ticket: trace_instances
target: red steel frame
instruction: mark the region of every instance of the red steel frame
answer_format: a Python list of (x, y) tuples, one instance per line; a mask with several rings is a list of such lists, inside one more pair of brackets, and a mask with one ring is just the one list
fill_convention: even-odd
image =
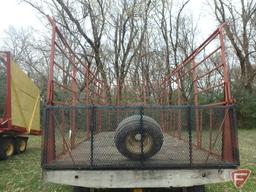
[[(0, 56), (3, 60), (6, 67), (6, 90), (2, 90), (2, 91), (6, 91), (5, 108), (3, 117), (0, 117), (0, 133), (2, 134), (6, 134), (15, 132), (17, 134), (26, 134), (27, 131), (26, 128), (18, 126), (14, 126), (12, 123), (11, 99), (12, 95), (11, 94), (11, 53), (7, 51), (1, 51), (0, 54)], [(37, 135), (41, 134), (41, 131), (39, 131), (31, 130), (31, 133), (29, 134), (36, 135)]]
[(1, 57), (4, 61), (4, 63), (6, 67), (6, 77), (7, 81), (6, 90), (2, 90), (5, 91), (6, 91), (6, 95), (5, 108), (4, 116), (0, 120), (0, 124), (1, 128), (0, 132), (8, 131), (12, 129), (11, 111), (11, 70), (10, 68), (11, 56), (10, 52), (0, 52), (1, 56)]
[[(172, 82), (176, 82), (179, 89), (178, 95), (178, 99), (177, 103), (181, 105), (181, 99), (180, 95), (181, 85), (182, 78), (180, 72), (191, 63), (191, 68), (182, 74), (182, 77), (192, 72), (193, 82), (194, 107), (199, 105), (198, 96), (201, 93), (206, 92), (217, 87), (223, 87), (223, 100), (213, 103), (207, 104), (207, 106), (211, 107), (213, 106), (224, 105), (228, 106), (233, 104), (233, 100), (231, 96), (230, 86), (230, 82), (228, 74), (228, 66), (226, 60), (225, 54), (224, 37), (224, 33), (223, 29), (225, 26), (225, 22), (215, 30), (210, 37), (206, 40), (194, 51), (180, 64), (172, 71), (166, 77), (161, 84), (164, 90), (166, 89), (166, 82), (170, 81)], [(228, 161), (233, 161), (232, 146), (232, 136), (231, 131), (230, 120), (229, 116), (225, 115), (223, 122), (222, 130), (223, 134), (223, 158)], [(215, 70), (223, 70), (223, 82), (214, 86), (210, 87), (199, 92), (197, 84), (198, 80), (211, 74)], [(208, 71), (199, 77), (197, 74), (197, 67), (199, 66), (213, 55), (219, 52), (221, 60), (221, 63), (214, 68)], [(201, 61), (197, 62), (195, 61), (195, 57), (201, 52), (216, 38), (218, 38), (220, 46), (219, 46), (202, 59)], [(200, 122), (200, 117), (199, 112), (200, 111), (196, 110), (196, 137), (197, 142), (196, 147), (201, 148), (201, 132), (202, 128)], [(210, 147), (212, 142), (212, 133), (210, 130)], [(171, 79), (173, 76), (177, 76), (176, 80)], [(162, 97), (166, 95), (163, 90)], [(211, 147), (208, 152), (212, 153)], [(177, 120), (180, 121), (180, 114)], [(210, 119), (213, 118), (211, 113)], [(228, 112), (226, 110), (226, 115)]]
[[(226, 24), (223, 24), (206, 40), (180, 64), (166, 76), (160, 83), (160, 87), (153, 88), (155, 92), (160, 92), (159, 96), (155, 98), (156, 104), (165, 105), (169, 105), (169, 101), (168, 97), (170, 93), (169, 88), (170, 84), (177, 93), (176, 105), (189, 104), (183, 102), (182, 95), (182, 85), (185, 77), (192, 77), (193, 88), (192, 95), (194, 96), (193, 103), (188, 103), (196, 107), (199, 106), (199, 95), (210, 93), (217, 88), (222, 88), (223, 92), (223, 99), (219, 101), (204, 104), (211, 112), (211, 107), (222, 105), (227, 106), (234, 104), (231, 96), (229, 76), (228, 75), (228, 67), (225, 56), (224, 39), (224, 34), (223, 29)], [(70, 45), (56, 25), (55, 20), (49, 17), (48, 18), (52, 26), (52, 35), (51, 48), (50, 65), (47, 102), (48, 105), (63, 105), (76, 106), (78, 103), (102, 105), (112, 105), (108, 103), (104, 92), (105, 86), (97, 70), (93, 70), (77, 56)], [(232, 162), (233, 160), (232, 148), (230, 118), (227, 110), (220, 127), (219, 130), (223, 135), (223, 159)], [(202, 148), (202, 111), (195, 109), (196, 119), (196, 143), (194, 147), (199, 148), (206, 151), (210, 154), (214, 154), (213, 147), (216, 141), (212, 134), (213, 122), (213, 115), (210, 111), (210, 122), (209, 149)], [(116, 105), (138, 105), (131, 99), (137, 99), (141, 105), (147, 105), (148, 99), (146, 95), (146, 83), (144, 77), (141, 82), (143, 86), (143, 94), (132, 96), (125, 96), (120, 99), (118, 81), (115, 89), (113, 98), (116, 98)], [(223, 79), (220, 79), (221, 82), (210, 87), (202, 88), (199, 91), (198, 82), (203, 78), (212, 76), (213, 72), (221, 72)], [(71, 125), (71, 133), (72, 131), (70, 146), (63, 136), (63, 149), (70, 151), (76, 144), (76, 114), (72, 112)], [(50, 114), (49, 125), (49, 137), (47, 147), (53, 153), (47, 157), (49, 161), (55, 158), (53, 146), (55, 142), (54, 135), (53, 117)], [(72, 79), (71, 88), (54, 80), (55, 67), (67, 74)], [(221, 62), (211, 69), (199, 75), (198, 70), (214, 55), (220, 56)], [(177, 119), (173, 118), (172, 122), (160, 122), (164, 131), (168, 130), (168, 124), (175, 124), (175, 121), (178, 121), (178, 129), (172, 134), (182, 140), (180, 133), (182, 124), (181, 112), (178, 112)], [(72, 101), (58, 101), (54, 100), (54, 90), (61, 87), (72, 95)], [(55, 61), (55, 56), (57, 49), (60, 53), (72, 65), (72, 71), (70, 72)], [(83, 100), (79, 99), (77, 77), (78, 73), (84, 77), (85, 81), (85, 96)], [(196, 61), (197, 56), (201, 54), (217, 39), (219, 46), (203, 57), (200, 61)], [(90, 119), (88, 112), (85, 117), (86, 119), (86, 138), (89, 139), (90, 135), (89, 129)], [(101, 122), (101, 112), (98, 113), (99, 127)], [(132, 79), (126, 79), (125, 83), (132, 83)], [(119, 114), (117, 109), (116, 114), (118, 120)], [(162, 118), (165, 113), (162, 112), (160, 114)], [(129, 98), (134, 102), (128, 103)], [(106, 123), (109, 125), (109, 117)], [(173, 113), (172, 117), (175, 117), (175, 113)], [(125, 102), (120, 102), (125, 99)], [(111, 114), (108, 111), (108, 116)]]

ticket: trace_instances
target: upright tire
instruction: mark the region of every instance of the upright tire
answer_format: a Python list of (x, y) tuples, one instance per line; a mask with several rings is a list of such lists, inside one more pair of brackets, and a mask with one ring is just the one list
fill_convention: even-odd
[(26, 151), (28, 138), (26, 137), (18, 137), (17, 139), (16, 137), (15, 146), (15, 154), (20, 154), (25, 152)]
[(15, 151), (15, 144), (13, 139), (5, 138), (1, 139), (0, 140), (0, 159), (3, 160), (9, 159), (14, 153)]
[[(117, 128), (114, 140), (116, 146), (119, 152), (123, 155), (129, 159), (134, 160), (148, 159), (154, 155), (160, 150), (163, 143), (163, 136), (160, 125), (156, 121), (150, 117), (144, 115), (141, 120), (141, 115), (134, 115), (127, 118), (120, 122)], [(141, 146), (143, 142), (143, 147)]]

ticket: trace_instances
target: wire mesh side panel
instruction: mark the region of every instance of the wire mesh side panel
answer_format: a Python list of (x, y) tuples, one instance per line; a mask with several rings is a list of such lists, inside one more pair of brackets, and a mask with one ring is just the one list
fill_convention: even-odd
[(225, 164), (223, 157), (223, 129), (225, 129), (224, 122), (230, 119), (226, 114), (230, 111), (224, 107), (213, 108), (199, 107), (195, 107), (192, 111), (192, 145), (193, 149), (192, 160), (194, 165), (203, 165), (201, 164), (207, 165), (216, 164), (218, 161), (218, 165)]
[(48, 165), (50, 164), (56, 166), (71, 167), (79, 167), (79, 165), (83, 165), (85, 168), (90, 166), (91, 145), (90, 142), (92, 136), (90, 132), (92, 128), (92, 107), (85, 107), (81, 108), (77, 107), (52, 107), (45, 109), (44, 118), (44, 125), (45, 129), (44, 134), (44, 143), (43, 164)]
[[(234, 113), (235, 115), (233, 106), (225, 107), (201, 107), (181, 106), (177, 107), (171, 106), (139, 106), (135, 107), (115, 106), (79, 106), (77, 107), (47, 107), (45, 121), (44, 150), (44, 160), (43, 165), (47, 168), (52, 168), (61, 169), (65, 168), (76, 169), (149, 169), (160, 168), (181, 168), (206, 167), (211, 168), (236, 166), (239, 162), (239, 158), (237, 152), (237, 136), (235, 128)], [(231, 145), (232, 158), (226, 155), (226, 149), (225, 145)], [(230, 139), (224, 138), (225, 129), (231, 129)], [(225, 143), (228, 139), (231, 143)], [(196, 130), (198, 126), (200, 130)]]

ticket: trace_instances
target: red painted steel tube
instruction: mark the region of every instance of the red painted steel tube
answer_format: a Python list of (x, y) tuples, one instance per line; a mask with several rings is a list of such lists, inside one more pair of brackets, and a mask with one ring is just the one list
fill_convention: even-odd
[[(77, 67), (75, 65), (75, 60), (74, 56), (70, 53), (70, 57), (72, 62), (72, 75), (74, 78), (72, 80), (72, 92), (73, 90), (72, 99), (72, 106), (76, 106), (77, 102), (77, 81), (76, 83)], [(77, 130), (76, 123), (76, 109), (74, 108), (72, 109), (71, 126), (72, 133), (71, 136), (71, 148), (75, 147), (76, 141)]]
[[(197, 78), (197, 74), (195, 66), (196, 64), (194, 59), (191, 64), (193, 69), (193, 78), (194, 94), (194, 105), (197, 107), (198, 105), (198, 91)], [(198, 109), (199, 108), (195, 108), (195, 113), (196, 133), (197, 146), (200, 147), (201, 145), (200, 138), (199, 140), (200, 136), (199, 121)]]
[(223, 66), (223, 63), (222, 63), (218, 65), (214, 68), (209, 71), (208, 71), (203, 75), (200, 76), (195, 79), (198, 80), (208, 75), (219, 68)]
[(202, 116), (203, 110), (200, 110), (200, 117), (199, 132), (199, 148), (203, 147), (202, 146), (202, 138), (203, 124), (203, 114)]
[[(90, 138), (90, 121), (89, 110), (87, 110), (86, 113), (86, 139), (89, 140)], [(89, 103), (89, 82), (87, 77), (86, 82), (86, 103), (85, 103), (88, 107)], [(89, 75), (88, 69), (86, 67), (84, 68), (86, 72), (86, 77), (90, 76)]]
[(146, 103), (146, 89), (145, 80), (143, 78), (143, 101), (145, 105)]
[(63, 72), (73, 79), (75, 79), (71, 74), (60, 65), (55, 61), (54, 60), (54, 65), (61, 69)]
[(199, 88), (203, 90), (202, 91), (198, 91), (198, 92), (193, 94), (197, 95), (198, 95), (198, 94), (206, 92), (210, 90), (221, 86), (225, 84), (224, 83), (223, 81), (222, 83), (215, 85), (211, 87), (209, 87), (206, 89)]
[(98, 131), (101, 132), (102, 130), (102, 111), (97, 112), (99, 113), (98, 116), (98, 122), (99, 120), (98, 124), (98, 128), (99, 126)]
[[(61, 125), (60, 132), (61, 130), (61, 135), (65, 135), (65, 117), (64, 110), (61, 110), (61, 122), (60, 127)], [(64, 154), (66, 152), (64, 139), (62, 137), (62, 154)]]
[(195, 55), (201, 52), (219, 33), (220, 32), (220, 28), (218, 28), (218, 29), (214, 31), (210, 37), (206, 40), (195, 50), (186, 58), (188, 59), (186, 59), (173, 70), (175, 71), (173, 71), (165, 77), (163, 83), (162, 81), (161, 86), (166, 80), (169, 76), (171, 76), (179, 71), (183, 68), (193, 59)]
[(5, 119), (9, 120), (7, 122), (7, 124), (8, 128), (12, 128), (11, 111), (11, 56), (10, 52), (5, 52), (6, 54), (6, 64), (7, 80), (7, 87), (6, 102)]
[(53, 73), (55, 53), (55, 48), (56, 32), (56, 24), (54, 20), (55, 19), (53, 19), (49, 17), (48, 18), (48, 19), (50, 22), (52, 26), (52, 36), (51, 43), (50, 60), (49, 77), (48, 84), (48, 88), (47, 103), (48, 105), (52, 105), (53, 103), (52, 104), (53, 96)]
[[(225, 130), (225, 123), (227, 118), (228, 120), (228, 111), (225, 110), (225, 113), (222, 121), (218, 130), (218, 134), (216, 136), (212, 145), (212, 147), (214, 147), (221, 132), (223, 132), (224, 128)], [(224, 159), (225, 159), (225, 155), (223, 154), (224, 155)], [(224, 150), (223, 152), (225, 152)], [(224, 144), (225, 146), (225, 143)]]
[(221, 51), (221, 60), (223, 64), (224, 70), (224, 78), (225, 86), (224, 84), (225, 90), (225, 99), (226, 103), (232, 104), (233, 103), (232, 101), (230, 88), (230, 84), (228, 72), (228, 66), (227, 66), (225, 54), (224, 49), (224, 36), (222, 31), (220, 34), (220, 43), (222, 48)]
[[(68, 143), (65, 138), (65, 135), (59, 130), (64, 143), (68, 151), (68, 153), (70, 157), (73, 164), (74, 165), (75, 165), (75, 161), (71, 152), (71, 147), (69, 147)], [(56, 156), (56, 155), (54, 151), (55, 156), (53, 160), (54, 160)], [(56, 122), (56, 119), (55, 120)], [(55, 145), (55, 142), (54, 143)]]
[[(212, 155), (218, 158), (219, 159), (223, 158), (221, 156), (221, 155), (215, 152), (213, 152), (209, 153), (210, 152), (206, 149), (202, 147), (199, 149), (205, 152), (208, 152), (208, 156), (206, 159), (208, 159), (210, 155)], [(181, 138), (180, 139), (178, 138), (180, 140), (186, 143), (190, 142), (189, 141), (185, 139)], [(196, 149), (198, 148), (197, 145), (197, 144), (192, 143), (192, 147)]]
[(71, 87), (70, 89), (69, 87), (59, 83), (60, 82), (58, 82), (54, 80), (52, 80), (53, 83), (69, 91), (70, 92), (74, 93), (74, 92)]
[(214, 53), (216, 53), (220, 48), (221, 50), (221, 46), (218, 47), (206, 56), (205, 55), (204, 59), (200, 60), (202, 61), (197, 62), (197, 65), (195, 67), (199, 66), (201, 64), (211, 57)]
[(226, 102), (224, 101), (220, 102), (218, 102), (205, 105), (201, 105), (204, 106), (212, 107), (215, 106), (221, 106), (226, 104)]
[(212, 152), (212, 136), (213, 122), (213, 114), (212, 109), (209, 108), (210, 112), (210, 121), (209, 119), (210, 123), (210, 132), (209, 135), (210, 133), (209, 138), (209, 152)]
[[(89, 71), (91, 70), (84, 64), (83, 63), (80, 59), (81, 58), (78, 58), (67, 42), (60, 31), (59, 31), (57, 27), (56, 31), (60, 38), (66, 48), (68, 48), (69, 52), (74, 55), (81, 65), (84, 67)], [(97, 81), (101, 82), (105, 83), (104, 82), (98, 79), (97, 80)], [(89, 72), (94, 76), (95, 79), (96, 77), (93, 73)], [(69, 58), (67, 55), (66, 58)], [(63, 53), (64, 54), (65, 54), (64, 50)], [(59, 48), (61, 48), (60, 46)]]
[[(57, 42), (55, 42), (55, 44), (57, 47), (62, 53), (65, 57), (70, 63), (74, 63), (69, 56), (65, 52)], [(88, 69), (90, 74), (91, 76), (92, 74), (93, 79), (92, 77), (91, 79), (89, 75), (87, 78), (92, 81), (95, 79), (100, 83), (105, 83), (97, 78), (96, 77), (94, 73), (93, 73)], [(84, 72), (76, 66), (72, 64), (76, 69), (78, 71), (82, 74), (84, 75)], [(83, 67), (85, 65), (83, 64), (82, 64), (79, 62)], [(87, 68), (89, 67), (85, 67)]]
[(69, 104), (66, 100), (65, 102), (52, 100), (52, 102), (54, 105), (58, 105), (69, 106), (72, 104), (70, 102)]
[(173, 136), (175, 136), (176, 124), (176, 120), (175, 122), (176, 118), (175, 113), (174, 111), (172, 115), (173, 123), (173, 127), (172, 125), (173, 129)]
[(110, 111), (107, 111), (107, 124), (109, 128), (110, 126)]
[(48, 130), (46, 138), (47, 138), (46, 148), (47, 150), (47, 163), (49, 163), (55, 159), (56, 158), (55, 143), (55, 128), (53, 116), (53, 111), (50, 111), (48, 115), (49, 115), (49, 121), (47, 122), (48, 124)]
[(10, 131), (12, 127), (11, 114), (11, 56), (10, 52), (4, 51), (3, 53), (1, 50), (1, 59), (3, 59), (3, 63), (5, 66), (6, 70), (4, 75), (6, 75), (6, 89), (1, 91), (7, 92), (6, 93), (6, 97), (4, 103), (5, 103), (5, 107), (3, 116), (0, 119), (1, 130), (1, 134), (3, 132)]

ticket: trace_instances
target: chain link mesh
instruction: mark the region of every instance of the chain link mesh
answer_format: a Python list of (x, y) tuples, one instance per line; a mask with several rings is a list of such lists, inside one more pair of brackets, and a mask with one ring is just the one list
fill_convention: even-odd
[[(161, 106), (125, 107), (103, 106), (55, 107), (46, 107), (45, 129), (44, 150), (44, 167), (58, 169), (68, 168), (73, 169), (142, 169), (165, 168), (174, 168), (213, 167), (230, 167), (238, 165), (239, 159), (237, 152), (237, 141), (235, 116), (234, 106), (209, 107), (175, 106)], [(231, 141), (232, 161), (225, 153), (225, 145), (229, 145), (223, 133), (226, 128), (231, 132)]]

